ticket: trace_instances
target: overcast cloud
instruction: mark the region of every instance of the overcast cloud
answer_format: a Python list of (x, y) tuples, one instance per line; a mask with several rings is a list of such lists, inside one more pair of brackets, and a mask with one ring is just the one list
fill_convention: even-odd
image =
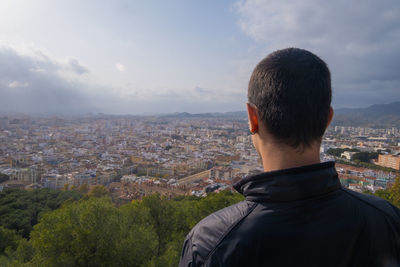
[(386, 103), (396, 100), (400, 100), (400, 55), (399, 51), (400, 43), (400, 6), (398, 0), (387, 0), (377, 1), (373, 0), (353, 1), (337, 0), (333, 1), (303, 0), (282, 1), (278, 0), (260, 0), (256, 1), (240, 1), (235, 5), (239, 16), (239, 24), (243, 32), (255, 40), (261, 56), (277, 49), (288, 47), (298, 47), (308, 49), (323, 58), (331, 68), (334, 90), (334, 105), (352, 107), (371, 105), (375, 103)]
[[(233, 111), (245, 109), (248, 79), (254, 67), (261, 59), (274, 50), (293, 46), (307, 49), (315, 53), (327, 62), (331, 70), (334, 90), (333, 99), (334, 107), (363, 107), (374, 104), (400, 101), (400, 52), (400, 6), (398, 0), (328, 1), (306, 0), (242, 0), (233, 3), (228, 1), (145, 1), (99, 1), (5, 0), (0, 2), (0, 112), (45, 113), (71, 114), (93, 112), (120, 114)], [(74, 19), (70, 20), (70, 14), (74, 14)]]
[[(182, 90), (174, 88), (138, 88), (138, 90), (126, 91), (89, 83), (79, 78), (90, 73), (86, 66), (81, 65), (77, 59), (73, 58), (63, 61), (52, 58), (41, 51), (30, 49), (19, 50), (8, 45), (0, 45), (0, 112), (9, 113), (52, 114), (77, 114), (102, 112), (116, 114), (150, 114), (186, 111), (193, 112), (208, 112), (222, 109), (228, 110), (237, 96), (233, 94), (226, 95), (196, 86), (186, 89), (182, 95)], [(124, 71), (122, 64), (117, 71)], [(220, 100), (215, 101), (214, 97), (220, 97)]]
[(72, 58), (65, 62), (57, 61), (47, 56), (42, 52), (30, 50), (23, 52), (9, 46), (0, 45), (0, 111), (7, 112), (11, 112), (36, 113), (40, 114), (47, 113), (75, 113), (78, 111), (90, 111), (90, 107), (88, 104), (89, 95), (85, 93), (79, 83), (73, 80), (69, 81), (67, 77), (77, 75), (83, 75), (89, 71), (76, 59)]

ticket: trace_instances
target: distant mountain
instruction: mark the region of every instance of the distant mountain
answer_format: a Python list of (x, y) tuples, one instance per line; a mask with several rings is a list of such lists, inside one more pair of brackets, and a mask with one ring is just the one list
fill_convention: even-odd
[(247, 113), (244, 111), (236, 111), (232, 112), (225, 112), (205, 113), (192, 113), (184, 112), (176, 113), (161, 115), (158, 117), (163, 118), (217, 118), (238, 119), (247, 119)]
[(395, 102), (388, 104), (377, 104), (364, 108), (344, 108), (335, 110), (335, 115), (333, 120), (332, 125), (336, 126), (358, 126), (383, 128), (390, 127), (400, 127), (400, 102)]
[[(335, 113), (332, 125), (335, 126), (356, 126), (379, 128), (395, 127), (400, 128), (400, 102), (394, 102), (389, 104), (377, 104), (364, 108), (345, 108), (335, 109)], [(236, 111), (234, 112), (228, 112), (220, 113), (222, 112), (208, 113), (190, 113), (186, 112), (158, 115), (159, 118), (167, 119), (188, 118), (219, 118), (241, 120), (247, 120), (247, 111)]]

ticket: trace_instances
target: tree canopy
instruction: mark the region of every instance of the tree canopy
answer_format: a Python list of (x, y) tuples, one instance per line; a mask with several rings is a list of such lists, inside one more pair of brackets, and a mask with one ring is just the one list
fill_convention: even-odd
[(60, 208), (44, 214), (33, 228), (29, 240), (25, 239), (9, 242), (15, 251), (9, 255), (9, 264), (32, 266), (177, 266), (184, 238), (193, 226), (204, 217), (217, 210), (240, 201), (244, 198), (239, 194), (226, 191), (203, 198), (188, 196), (171, 199), (157, 194), (146, 197), (142, 200), (135, 200), (129, 203), (118, 207), (112, 203), (111, 199), (103, 188), (99, 188), (90, 190), (86, 197), (82, 198), (78, 201), (66, 201)]
[(65, 201), (70, 199), (75, 200), (79, 199), (82, 195), (78, 192), (74, 191), (64, 191), (45, 189), (39, 189), (30, 191), (17, 189), (8, 189), (0, 192), (0, 225), (6, 228), (15, 230), (19, 234), (26, 238), (28, 237), (32, 229), (33, 225), (37, 224), (38, 220), (43, 213), (56, 209)]
[[(119, 206), (113, 204), (106, 188), (100, 187), (93, 187), (84, 197), (65, 201), (61, 204), (61, 199), (74, 199), (66, 195), (57, 195), (64, 191), (55, 191), (49, 192), (40, 190), (23, 193), (15, 191), (4, 192), (10, 197), (1, 196), (2, 205), (11, 205), (5, 200), (16, 201), (14, 194), (33, 194), (29, 197), (25, 196), (15, 208), (32, 207), (25, 202), (32, 201), (34, 195), (49, 207), (38, 217), (38, 223), (34, 226), (28, 238), (23, 238), (17, 230), (11, 230), (0, 226), (0, 266), (177, 266), (185, 236), (200, 220), (215, 211), (243, 200), (242, 195), (228, 191), (210, 194), (206, 197), (182, 196), (171, 199), (167, 197), (156, 194)], [(374, 194), (390, 201), (400, 207), (400, 177), (386, 190), (378, 190)], [(56, 194), (51, 199), (48, 194)], [(31, 219), (32, 215), (23, 213)]]
[(371, 163), (371, 160), (374, 159), (378, 159), (379, 153), (375, 152), (357, 152), (359, 153), (355, 153), (352, 158), (355, 161), (363, 162), (367, 163)]
[(5, 181), (9, 180), (9, 176), (5, 174), (1, 173), (0, 174), (0, 183), (4, 182)]
[(343, 148), (329, 148), (326, 153), (333, 156), (340, 157), (341, 157), (341, 154), (346, 151), (353, 152), (359, 152), (361, 151), (357, 149)]

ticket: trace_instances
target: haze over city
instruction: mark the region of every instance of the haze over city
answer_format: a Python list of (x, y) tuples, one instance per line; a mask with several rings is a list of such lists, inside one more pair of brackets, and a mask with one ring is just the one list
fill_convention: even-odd
[(349, 5), (348, 1), (289, 1), (100, 1), (10, 1), (0, 2), (0, 113), (71, 114), (97, 112), (112, 114), (129, 114), (186, 112), (219, 112), (243, 110), (247, 91), (247, 82), (256, 63), (269, 53), (277, 49), (293, 46), (308, 49), (320, 56), (328, 63), (332, 73), (334, 107), (364, 107), (374, 104), (389, 103), (400, 99), (399, 53), (400, 41), (400, 9), (397, 0), (374, 1), (370, 0)]

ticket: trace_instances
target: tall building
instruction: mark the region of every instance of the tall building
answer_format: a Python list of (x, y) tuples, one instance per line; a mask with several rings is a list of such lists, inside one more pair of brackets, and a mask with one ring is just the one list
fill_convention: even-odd
[(377, 165), (379, 165), (385, 167), (394, 168), (392, 169), (400, 170), (400, 156), (388, 155), (382, 155), (380, 154), (378, 158)]

